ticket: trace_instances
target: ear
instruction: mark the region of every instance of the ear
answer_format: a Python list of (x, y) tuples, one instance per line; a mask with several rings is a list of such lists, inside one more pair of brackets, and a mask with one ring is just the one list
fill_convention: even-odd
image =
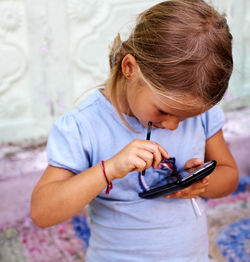
[(127, 54), (123, 59), (121, 64), (122, 72), (125, 78), (130, 80), (134, 79), (137, 75), (137, 63), (135, 58), (131, 54)]

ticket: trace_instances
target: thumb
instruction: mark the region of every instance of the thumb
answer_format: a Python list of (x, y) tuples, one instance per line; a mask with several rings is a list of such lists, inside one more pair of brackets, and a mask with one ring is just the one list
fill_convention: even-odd
[(193, 158), (189, 159), (186, 163), (185, 162), (184, 169), (188, 169), (196, 167), (200, 167), (204, 165), (204, 163), (201, 159), (197, 158)]

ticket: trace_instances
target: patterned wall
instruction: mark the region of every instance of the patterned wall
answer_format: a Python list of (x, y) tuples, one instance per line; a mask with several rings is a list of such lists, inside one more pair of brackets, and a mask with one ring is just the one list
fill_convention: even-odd
[[(150, 6), (162, 1), (124, 0), (20, 0), (0, 0), (0, 7), (0, 143), (15, 142), (30, 140), (46, 139), (52, 121), (60, 115), (70, 109), (88, 89), (104, 82), (108, 72), (108, 47), (118, 32), (125, 39), (138, 13)], [(247, 94), (250, 98), (250, 76), (249, 72), (250, 62), (250, 0), (213, 0), (219, 9), (223, 10), (227, 13), (235, 40), (235, 57), (236, 69), (230, 85), (230, 90), (225, 99), (226, 106), (231, 106), (238, 103), (248, 103)]]
[(233, 35), (233, 46), (234, 66), (235, 64), (233, 75), (230, 82), (230, 88), (227, 94), (224, 99), (223, 104), (224, 108), (227, 109), (245, 106), (250, 106), (250, 0), (229, 0), (225, 1), (221, 0), (213, 0), (214, 4), (218, 7), (218, 9), (225, 12), (227, 16), (231, 31)]

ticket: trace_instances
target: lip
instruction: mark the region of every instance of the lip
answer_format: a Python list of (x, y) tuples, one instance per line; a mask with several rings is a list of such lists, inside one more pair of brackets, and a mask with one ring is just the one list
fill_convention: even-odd
[(152, 126), (153, 128), (157, 128), (164, 129), (163, 127), (156, 125), (153, 124)]

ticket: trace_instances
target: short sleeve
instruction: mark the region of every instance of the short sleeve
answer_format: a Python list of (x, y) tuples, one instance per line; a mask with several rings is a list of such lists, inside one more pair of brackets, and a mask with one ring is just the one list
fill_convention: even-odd
[(89, 153), (88, 149), (90, 148), (89, 138), (87, 134), (79, 124), (73, 115), (64, 115), (57, 120), (52, 126), (48, 139), (47, 146), (47, 150), (48, 164), (57, 167), (63, 168), (68, 170), (76, 174), (81, 172), (86, 169), (90, 167)]
[(206, 139), (208, 139), (217, 133), (223, 126), (225, 122), (225, 118), (223, 110), (220, 108), (221, 107), (217, 105), (213, 107), (212, 108), (201, 115), (202, 119), (202, 123), (204, 128)]

